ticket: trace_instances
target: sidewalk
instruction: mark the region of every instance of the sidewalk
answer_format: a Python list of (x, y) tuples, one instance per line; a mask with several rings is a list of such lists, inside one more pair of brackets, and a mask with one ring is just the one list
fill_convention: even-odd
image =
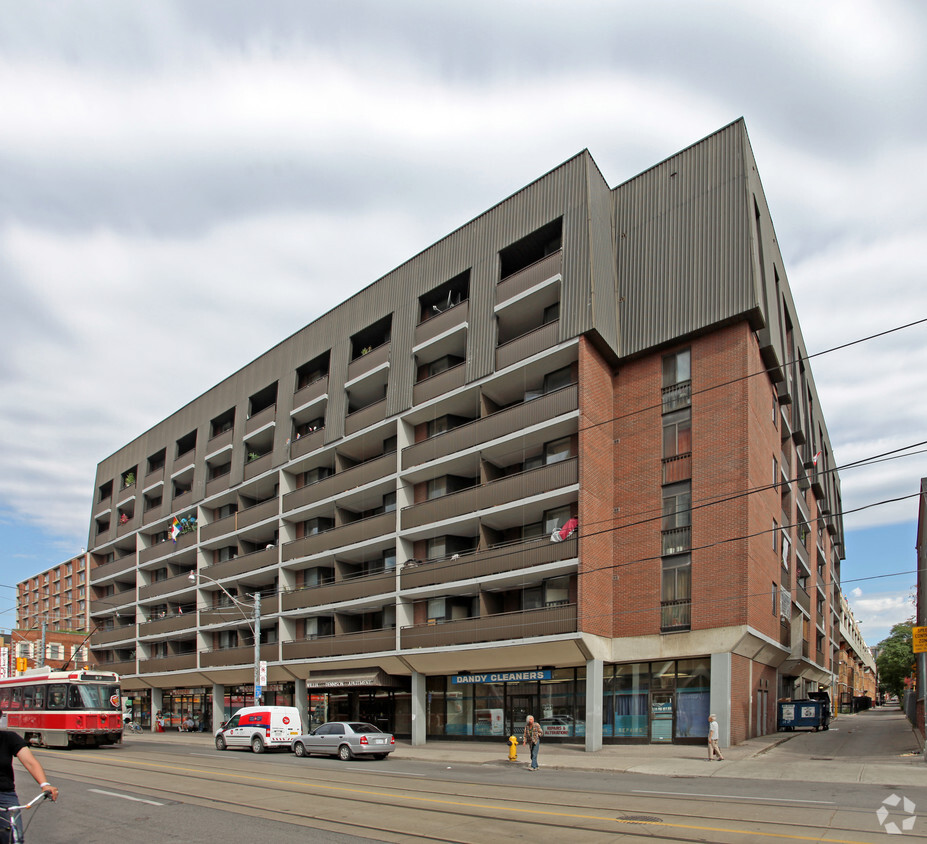
[[(878, 709), (853, 715), (841, 715), (826, 732), (781, 732), (755, 738), (723, 750), (725, 761), (707, 762), (707, 748), (701, 745), (606, 745), (597, 753), (586, 753), (581, 746), (542, 743), (539, 759), (542, 769), (605, 772), (620, 772), (660, 776), (685, 777), (702, 776), (752, 779), (880, 784), (890, 786), (927, 786), (927, 769), (916, 734), (901, 711)], [(518, 762), (508, 762), (508, 743), (501, 739), (495, 741), (459, 742), (429, 741), (426, 745), (414, 747), (407, 741), (396, 741), (395, 758), (461, 765), (497, 765), (523, 767), (528, 758), (525, 748), (518, 744)], [(206, 733), (182, 733), (174, 732), (127, 734), (124, 742), (151, 741), (213, 746), (213, 735)], [(877, 748), (868, 747), (866, 739), (874, 739)]]

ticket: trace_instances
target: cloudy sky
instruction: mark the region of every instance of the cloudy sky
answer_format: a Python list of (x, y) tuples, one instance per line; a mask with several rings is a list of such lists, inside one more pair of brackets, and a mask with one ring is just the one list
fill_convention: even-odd
[[(585, 147), (612, 186), (743, 115), (746, 120), (810, 353), (823, 352), (927, 317), (923, 264), (927, 213), (926, 6), (918, 2), (590, 2), (308, 2), (22, 2), (0, 0), (0, 390), (0, 627), (13, 625), (14, 583), (80, 552), (86, 541), (96, 463), (349, 295)], [(848, 539), (843, 584), (871, 645), (912, 612), (916, 494), (927, 467), (922, 441), (927, 440), (927, 325), (920, 324), (814, 358), (813, 368), (839, 465), (868, 461), (842, 473)]]

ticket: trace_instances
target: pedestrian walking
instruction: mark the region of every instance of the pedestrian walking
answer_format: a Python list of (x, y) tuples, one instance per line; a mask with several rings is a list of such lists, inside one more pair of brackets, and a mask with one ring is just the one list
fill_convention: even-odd
[(528, 715), (526, 724), (523, 735), (523, 745), (530, 745), (530, 769), (533, 772), (538, 770), (538, 754), (540, 741), (543, 731), (540, 726), (535, 720), (533, 715)]
[[(0, 806), (6, 807), (21, 805), (15, 790), (14, 770), (12, 762), (13, 758), (17, 758), (43, 791), (49, 792), (53, 801), (58, 799), (58, 789), (47, 781), (45, 773), (40, 763), (27, 744), (17, 733), (7, 730), (0, 730)], [(23, 832), (21, 818), (17, 818), (16, 823), (21, 841)], [(4, 819), (0, 824), (7, 824)], [(7, 840), (4, 835), (2, 840)]]
[(716, 753), (718, 759), (722, 761), (724, 760), (718, 745), (719, 735), (720, 734), (719, 727), (715, 714), (711, 714), (708, 719), (709, 723), (708, 746), (708, 762), (713, 761)]

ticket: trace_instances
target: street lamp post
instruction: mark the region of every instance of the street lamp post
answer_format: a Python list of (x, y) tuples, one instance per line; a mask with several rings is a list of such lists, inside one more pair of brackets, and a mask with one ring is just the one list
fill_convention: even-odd
[[(215, 585), (234, 603), (252, 628), (254, 643), (254, 704), (259, 705), (262, 694), (260, 672), (261, 600), (261, 595), (259, 591), (252, 594), (252, 602), (243, 601), (234, 596), (219, 582), (201, 573), (191, 571), (188, 578), (192, 583), (197, 583), (198, 578), (206, 580)], [(241, 609), (241, 605), (248, 606), (253, 606), (253, 624)]]

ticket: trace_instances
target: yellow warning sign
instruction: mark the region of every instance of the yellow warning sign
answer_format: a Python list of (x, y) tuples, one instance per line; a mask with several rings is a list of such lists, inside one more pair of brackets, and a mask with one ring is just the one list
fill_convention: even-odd
[(916, 626), (912, 628), (912, 635), (913, 653), (920, 653), (927, 652), (927, 626)]

